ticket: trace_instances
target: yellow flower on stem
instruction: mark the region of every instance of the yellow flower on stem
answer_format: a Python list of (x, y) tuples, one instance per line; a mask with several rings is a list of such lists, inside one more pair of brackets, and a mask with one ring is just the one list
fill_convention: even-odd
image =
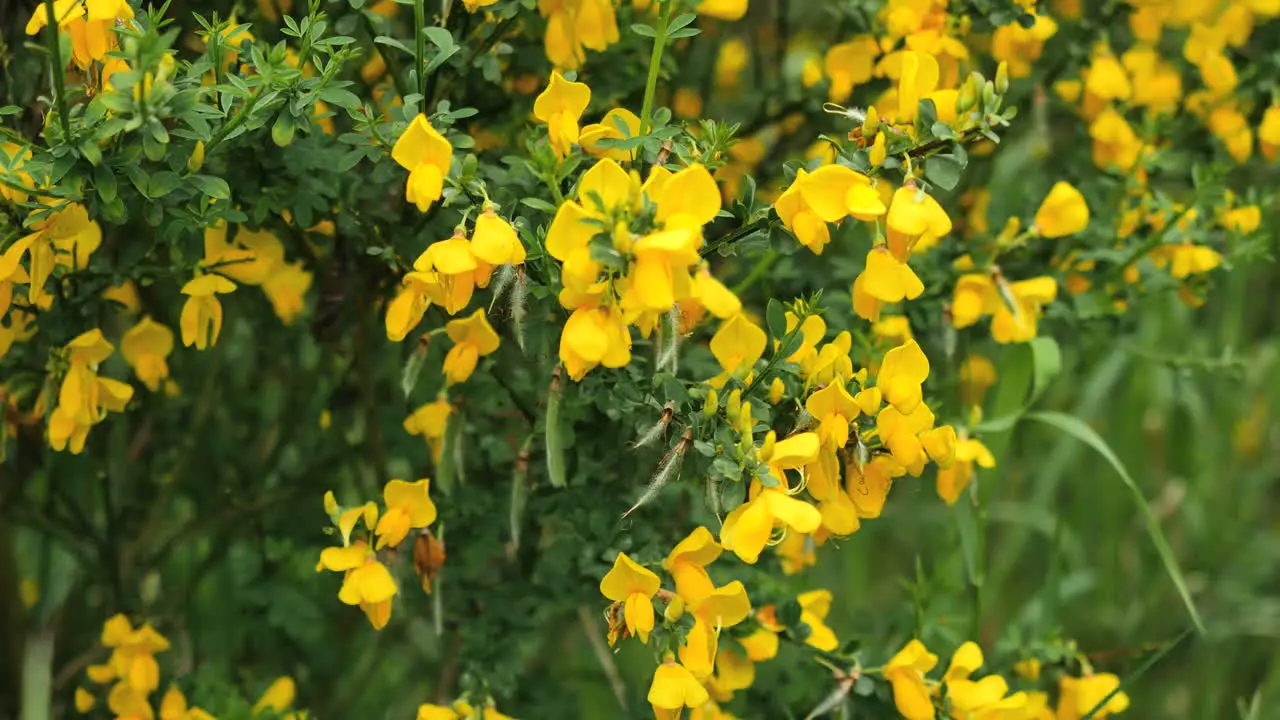
[(490, 206), (477, 218), (474, 233), (471, 239), (471, 248), (474, 255), (480, 260), (492, 266), (499, 266), (507, 264), (520, 265), (526, 260), (526, 251), (515, 230), (504, 218), (500, 218)]
[(643, 191), (657, 206), (656, 220), (667, 230), (683, 228), (699, 228), (715, 219), (721, 208), (722, 196), (714, 178), (704, 165), (694, 163), (673, 174), (654, 171), (643, 187)]
[(599, 123), (584, 126), (580, 131), (579, 144), (584, 150), (595, 157), (609, 158), (619, 162), (626, 162), (631, 159), (632, 151), (613, 147), (606, 147), (599, 144), (602, 139), (621, 140), (638, 137), (640, 120), (633, 112), (624, 108), (616, 108), (609, 111)]
[(926, 249), (952, 231), (952, 221), (936, 199), (912, 183), (908, 183), (894, 192), (885, 221), (888, 247), (893, 256), (901, 262), (906, 263), (914, 248)]
[(873, 321), (878, 320), (882, 304), (899, 302), (917, 298), (924, 292), (924, 285), (908, 264), (899, 260), (884, 246), (872, 247), (868, 253), (864, 270), (858, 275), (853, 287), (853, 302), (855, 312), (862, 318)]
[(701, 242), (700, 233), (688, 227), (654, 233), (641, 238), (632, 245), (633, 260), (627, 276), (627, 290), (622, 300), (623, 307), (668, 312), (678, 300), (686, 299), (693, 293), (693, 280), (688, 269), (701, 261), (697, 249)]
[(446, 355), (443, 365), (443, 371), (449, 385), (465, 382), (475, 370), (479, 358), (491, 354), (499, 348), (500, 338), (488, 322), (484, 308), (479, 308), (470, 317), (450, 321), (446, 326), (446, 333), (455, 344)]
[(339, 600), (348, 605), (359, 605), (375, 629), (381, 630), (389, 621), (392, 599), (398, 592), (398, 588), (388, 569), (379, 561), (365, 542), (359, 542), (348, 547), (336, 548), (327, 548), (322, 552), (318, 569), (345, 572), (345, 577), (339, 593)]
[(1127, 709), (1130, 701), (1126, 693), (1116, 692), (1120, 684), (1119, 677), (1110, 673), (1101, 673), (1078, 678), (1063, 676), (1060, 681), (1057, 714), (1058, 720), (1080, 720), (1106, 699), (1105, 705), (1097, 712), (1093, 714), (1093, 718), (1104, 719)]
[(769, 465), (771, 474), (781, 485), (774, 487), (764, 487), (757, 480), (752, 483), (752, 498), (728, 514), (720, 532), (720, 542), (724, 549), (733, 551), (744, 562), (754, 564), (769, 541), (776, 525), (783, 525), (791, 531), (808, 534), (818, 529), (822, 520), (819, 510), (808, 503), (789, 494), (785, 489), (785, 470), (803, 468), (817, 459), (821, 446), (817, 433), (805, 432), (781, 441), (772, 442), (772, 432), (760, 450), (761, 460)]
[(439, 462), (443, 447), (443, 440), (449, 417), (452, 412), (452, 406), (445, 398), (441, 398), (421, 406), (405, 419), (403, 425), (406, 432), (415, 435), (421, 435), (427, 442), (430, 448), (433, 462)]
[(703, 685), (687, 668), (672, 659), (668, 659), (656, 669), (647, 697), (648, 702), (652, 705), (656, 714), (660, 711), (681, 711), (683, 707), (698, 708), (711, 698)]
[[(466, 307), (472, 298), (475, 288), (487, 286), (492, 272), (492, 266), (479, 259), (475, 254), (471, 243), (459, 230), (451, 238), (433, 243), (414, 262), (414, 272), (405, 277), (410, 281), (405, 285), (412, 288), (414, 292), (421, 292), (430, 302), (442, 306), (449, 315), (455, 315)], [(413, 313), (406, 313), (405, 322), (413, 319)], [(410, 310), (416, 310), (417, 302)], [(417, 325), (415, 320), (410, 327)]]
[(657, 575), (636, 563), (624, 553), (620, 552), (616, 558), (613, 566), (600, 582), (600, 590), (603, 596), (615, 602), (623, 604), (623, 616), (628, 633), (639, 637), (642, 643), (647, 643), (648, 637), (654, 626), (654, 614), (652, 599), (659, 589), (661, 582)]
[(174, 334), (170, 329), (148, 317), (144, 317), (141, 321), (127, 332), (121, 342), (122, 355), (138, 377), (150, 391), (154, 392), (158, 390), (162, 381), (169, 376), (167, 358), (174, 348)]
[(918, 640), (913, 639), (886, 664), (884, 674), (891, 684), (896, 708), (908, 720), (934, 720), (935, 711), (924, 676), (937, 664), (937, 656), (929, 652), (925, 646)]
[(286, 675), (278, 678), (265, 690), (253, 707), (252, 713), (256, 714), (269, 709), (281, 714), (292, 706), (296, 697), (296, 684), (292, 677)]
[(687, 606), (694, 606), (714, 591), (714, 586), (705, 567), (714, 561), (719, 557), (723, 550), (706, 527), (699, 526), (674, 547), (663, 562), (663, 569), (674, 578), (677, 593)]
[(387, 508), (378, 522), (375, 531), (378, 538), (375, 551), (387, 546), (398, 547), (411, 529), (426, 528), (436, 519), (437, 509), (429, 496), (429, 479), (424, 479), (411, 483), (394, 478), (384, 486), (384, 501)]
[(995, 468), (995, 459), (986, 446), (976, 439), (962, 438), (955, 444), (955, 461), (950, 468), (939, 469), (936, 480), (937, 494), (949, 505), (954, 505), (960, 495), (968, 486), (972, 480), (975, 465), (985, 469)]
[(881, 392), (884, 400), (904, 414), (910, 415), (920, 404), (923, 398), (922, 387), (930, 372), (929, 360), (914, 340), (909, 340), (902, 345), (887, 351), (876, 379), (876, 386)]
[(313, 280), (313, 276), (301, 262), (278, 264), (261, 286), (277, 316), (286, 326), (291, 325), (304, 308), (306, 294)]
[(182, 293), (188, 296), (181, 313), (180, 326), (184, 346), (195, 346), (197, 350), (203, 350), (216, 344), (221, 330), (223, 314), (222, 306), (216, 296), (233, 292), (236, 288), (235, 284), (221, 275), (210, 274), (197, 277), (185, 284), (182, 289)]
[(880, 47), (875, 38), (867, 35), (860, 35), (847, 42), (832, 46), (825, 55), (823, 66), (825, 74), (830, 80), (829, 101), (838, 103), (842, 103), (849, 99), (855, 87), (873, 80), (874, 62), (880, 53)]
[(805, 640), (806, 644), (818, 650), (828, 652), (835, 651), (840, 643), (833, 630), (825, 624), (825, 620), (829, 613), (833, 597), (830, 591), (822, 589), (803, 593), (798, 596), (797, 600), (801, 607), (801, 620), (809, 629), (809, 633)]
[(697, 678), (706, 678), (712, 674), (718, 650), (718, 635), (721, 629), (739, 624), (749, 616), (751, 611), (749, 600), (742, 582), (734, 581), (714, 591), (688, 607), (695, 620), (678, 651), (681, 664)]
[(591, 370), (601, 364), (609, 368), (620, 368), (627, 365), (631, 358), (631, 337), (620, 313), (616, 309), (583, 307), (573, 312), (566, 323), (560, 337), (559, 356), (572, 380), (579, 381)]
[(1003, 301), (997, 307), (993, 316), (991, 329), (993, 338), (999, 343), (1025, 342), (1037, 336), (1037, 322), (1043, 306), (1054, 301), (1057, 295), (1057, 283), (1054, 278), (1046, 276), (1012, 283), (1000, 288)]
[(900, 72), (898, 80), (898, 106), (895, 120), (899, 123), (910, 123), (915, 120), (920, 100), (925, 98), (937, 88), (940, 70), (937, 59), (929, 53), (908, 50), (902, 52)]
[(566, 80), (558, 71), (553, 71), (549, 85), (535, 100), (534, 115), (539, 121), (548, 125), (550, 143), (557, 156), (562, 159), (570, 153), (573, 145), (579, 141), (579, 120), (591, 100), (591, 89), (585, 84)]
[(742, 377), (748, 374), (763, 354), (767, 340), (766, 333), (743, 314), (738, 314), (723, 322), (710, 343), (710, 349), (726, 374)]
[(1081, 232), (1087, 227), (1090, 215), (1085, 199), (1078, 190), (1068, 183), (1060, 181), (1054, 185), (1049, 194), (1042, 203), (1035, 216), (1033, 230), (1044, 238), (1061, 238)]
[(242, 226), (237, 231), (233, 242), (227, 242), (227, 229), (225, 223), (220, 223), (204, 230), (204, 257), (201, 266), (213, 269), (237, 283), (248, 285), (262, 285), (285, 259), (285, 249), (278, 237), (266, 230), (250, 230)]
[(860, 414), (860, 409), (842, 382), (834, 382), (812, 394), (805, 400), (805, 408), (819, 423), (818, 433), (824, 447), (832, 450), (842, 448), (848, 443), (850, 426)]
[(393, 146), (392, 159), (409, 173), (406, 183), (406, 200), (416, 205), (420, 212), (425, 212), (442, 196), (444, 181), (451, 169), (453, 148), (447, 139), (432, 126), (425, 115), (419, 114), (410, 123), (408, 127)]

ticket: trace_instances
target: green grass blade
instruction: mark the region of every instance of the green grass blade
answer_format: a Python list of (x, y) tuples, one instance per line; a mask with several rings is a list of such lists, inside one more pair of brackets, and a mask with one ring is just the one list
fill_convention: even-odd
[(1082, 720), (1090, 720), (1103, 710), (1113, 697), (1129, 688), (1184, 640), (1190, 633), (1192, 629), (1188, 628), (1154, 652), (1131, 674), (1124, 679), (1113, 691), (1103, 698), (1080, 719)]
[(1091, 447), (1110, 464), (1130, 491), (1143, 517), (1147, 532), (1198, 632), (1204, 634), (1204, 625), (1192, 599), (1181, 570), (1152, 510), (1140, 489), (1104, 439), (1089, 426), (1075, 417), (1052, 411), (1027, 413), (1025, 418), (1046, 424), (1078, 439)]

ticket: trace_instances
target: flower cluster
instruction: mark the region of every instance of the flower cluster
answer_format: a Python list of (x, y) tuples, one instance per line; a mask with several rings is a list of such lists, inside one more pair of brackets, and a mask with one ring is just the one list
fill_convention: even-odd
[[(342, 546), (324, 549), (316, 567), (317, 572), (326, 570), (345, 573), (338, 597), (343, 604), (359, 606), (375, 629), (383, 629), (390, 619), (393, 598), (398, 594), (399, 588), (390, 571), (379, 557), (379, 552), (392, 553), (415, 530), (423, 531), (436, 520), (437, 510), (429, 495), (429, 479), (411, 482), (395, 479), (387, 483), (383, 492), (384, 507), (380, 510), (379, 506), (371, 501), (359, 506), (344, 508), (338, 505), (332, 492), (325, 494), (325, 509), (342, 540)], [(425, 531), (414, 542), (430, 542)], [(429, 580), (424, 579), (424, 589), (430, 590)], [(435, 557), (442, 563), (443, 557), (437, 552)], [(439, 571), (438, 563), (431, 572)]]

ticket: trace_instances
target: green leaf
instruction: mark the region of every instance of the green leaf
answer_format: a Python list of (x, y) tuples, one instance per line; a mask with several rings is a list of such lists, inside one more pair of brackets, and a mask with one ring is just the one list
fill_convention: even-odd
[(415, 52), (401, 41), (388, 36), (379, 36), (374, 39), (375, 43), (398, 49), (411, 56), (415, 56)]
[(434, 26), (425, 27), (423, 31), (429, 41), (443, 52), (450, 52), (455, 46), (454, 38), (451, 33), (447, 30), (443, 28)]
[(1027, 419), (1043, 423), (1074, 437), (1092, 448), (1112, 466), (1132, 495), (1144, 520), (1147, 532), (1164, 566), (1197, 630), (1203, 635), (1205, 629), (1176, 558), (1165, 537), (1157, 519), (1141, 490), (1104, 439), (1089, 426), (1077, 418), (1061, 413), (1049, 411), (1043, 411), (1026, 414)]
[(632, 32), (643, 37), (656, 38), (656, 30), (651, 26), (643, 24), (633, 24), (631, 27)]
[(939, 155), (928, 159), (925, 163), (925, 176), (930, 182), (944, 190), (952, 190), (958, 185), (964, 166), (955, 159), (946, 155)]
[(766, 313), (766, 321), (770, 336), (776, 340), (782, 339), (786, 333), (786, 324), (785, 309), (780, 301), (775, 298), (772, 298), (768, 301)]
[(1032, 379), (1031, 392), (1027, 402), (1027, 407), (1031, 407), (1060, 373), (1061, 369), (1061, 353), (1058, 344), (1054, 338), (1046, 336), (1042, 336), (1031, 339), (1027, 344), (1032, 356)]
[(159, 198), (168, 194), (178, 187), (180, 183), (180, 179), (178, 175), (170, 171), (160, 171), (151, 175), (148, 184), (148, 196), (152, 198)]
[(104, 203), (112, 203), (118, 196), (118, 187), (116, 178), (109, 166), (103, 164), (94, 168), (93, 177), (95, 188), (99, 196)]
[(189, 176), (189, 180), (204, 194), (215, 199), (230, 199), (230, 188), (227, 182), (221, 178), (212, 176), (198, 174)]
[(340, 88), (326, 88), (319, 93), (319, 99), (329, 104), (351, 110), (361, 107), (361, 101), (358, 96), (348, 90)]

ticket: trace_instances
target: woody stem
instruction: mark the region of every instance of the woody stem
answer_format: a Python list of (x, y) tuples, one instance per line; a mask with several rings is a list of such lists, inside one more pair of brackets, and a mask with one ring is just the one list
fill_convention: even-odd
[(50, 56), (54, 99), (58, 112), (65, 139), (70, 140), (70, 129), (65, 96), (64, 71), (64, 65), (60, 54), (59, 27), (53, 0), (44, 0), (47, 13), (46, 43)]

